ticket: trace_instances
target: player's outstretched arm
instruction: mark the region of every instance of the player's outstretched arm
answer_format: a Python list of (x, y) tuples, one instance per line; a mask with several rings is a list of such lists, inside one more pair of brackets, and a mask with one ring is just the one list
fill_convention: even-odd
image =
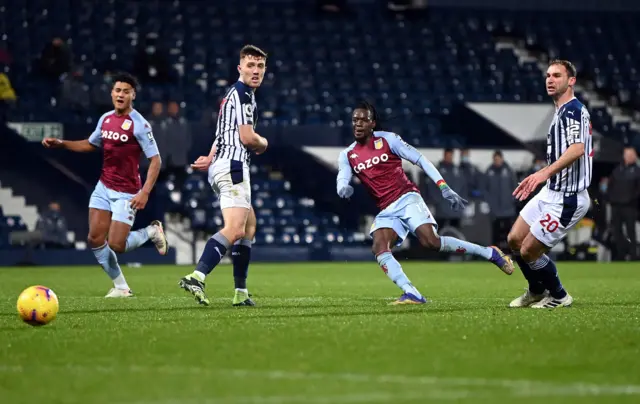
[(442, 176), (434, 165), (415, 148), (404, 141), (397, 134), (389, 133), (385, 137), (390, 146), (392, 152), (404, 159), (420, 167), (434, 183), (438, 184), (444, 180)]
[(337, 177), (337, 191), (338, 195), (342, 198), (347, 198), (351, 197), (354, 191), (352, 186), (349, 184), (352, 177), (352, 170), (350, 165), (348, 159), (346, 151), (341, 152), (339, 157), (338, 162), (339, 169)]
[(392, 152), (404, 159), (420, 167), (426, 174), (439, 188), (442, 194), (443, 198), (449, 201), (453, 210), (456, 211), (463, 210), (469, 202), (461, 197), (447, 185), (442, 176), (434, 165), (416, 149), (401, 139), (398, 135), (389, 133), (385, 138), (389, 144)]
[(572, 143), (566, 150), (554, 163), (541, 169), (525, 178), (516, 188), (512, 194), (520, 201), (527, 199), (530, 194), (534, 192), (538, 185), (545, 182), (551, 177), (572, 164), (582, 156), (585, 154), (585, 147), (584, 143)]
[(56, 148), (69, 150), (75, 152), (79, 152), (83, 153), (87, 152), (91, 152), (97, 149), (96, 145), (91, 144), (88, 139), (81, 140), (77, 141), (73, 141), (63, 140), (55, 138), (46, 138), (41, 142), (45, 148)]
[(104, 118), (109, 114), (104, 114), (98, 121), (95, 129), (87, 139), (76, 141), (70, 141), (52, 138), (47, 138), (43, 139), (42, 143), (45, 148), (59, 148), (82, 153), (95, 151), (98, 148), (102, 146), (102, 133), (101, 129)]

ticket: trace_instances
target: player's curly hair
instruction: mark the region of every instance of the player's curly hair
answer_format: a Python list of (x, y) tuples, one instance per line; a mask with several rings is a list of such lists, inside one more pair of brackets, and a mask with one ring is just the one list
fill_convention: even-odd
[(379, 130), (380, 128), (380, 117), (375, 107), (369, 102), (365, 100), (361, 100), (357, 105), (355, 109), (364, 109), (370, 111), (373, 119), (376, 123), (374, 130)]
[(131, 74), (124, 72), (120, 72), (115, 74), (112, 76), (112, 83), (115, 85), (116, 82), (121, 82), (129, 84), (135, 91), (137, 91), (139, 87), (139, 83), (136, 77)]

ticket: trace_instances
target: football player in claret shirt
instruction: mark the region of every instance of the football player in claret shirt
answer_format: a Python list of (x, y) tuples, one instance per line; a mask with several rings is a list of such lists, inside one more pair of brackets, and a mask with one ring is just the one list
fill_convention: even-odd
[[(148, 240), (152, 240), (161, 255), (167, 254), (168, 245), (161, 221), (155, 220), (145, 228), (130, 232), (137, 210), (144, 209), (158, 176), (161, 166), (161, 158), (149, 124), (141, 114), (133, 108), (133, 101), (136, 96), (137, 80), (129, 74), (114, 75), (111, 95), (114, 109), (101, 116), (94, 131), (87, 140), (71, 141), (52, 138), (45, 138), (41, 143), (47, 148), (60, 148), (78, 152), (89, 152), (103, 148), (103, 164), (100, 178), (90, 198), (89, 205), (89, 230), (88, 241), (97, 260), (115, 285), (105, 297), (129, 297), (133, 295), (119, 266), (116, 254), (130, 251), (144, 244)], [(139, 171), (139, 163), (142, 152), (151, 161), (143, 187)]]
[(377, 113), (374, 107), (363, 101), (353, 112), (352, 119), (355, 142), (340, 153), (339, 160), (339, 172), (337, 178), (337, 194), (343, 198), (349, 198), (353, 193), (353, 189), (349, 184), (353, 174), (359, 179), (376, 202), (380, 212), (376, 217), (370, 232), (373, 239), (373, 252), (381, 268), (390, 279), (404, 291), (401, 297), (391, 304), (423, 304), (428, 301), (411, 283), (398, 262), (392, 255), (391, 248), (402, 243), (410, 231), (416, 236), (422, 245), (433, 250), (473, 255), (484, 258), (497, 266), (504, 272), (510, 275), (514, 268), (510, 258), (506, 256), (496, 247), (485, 247), (451, 237), (440, 237), (437, 233), (437, 225), (415, 184), (408, 179), (402, 167), (402, 159), (407, 160), (421, 167), (428, 176), (438, 185), (444, 198), (450, 201), (454, 210), (463, 210), (467, 202), (448, 186), (436, 168), (419, 152), (394, 133), (376, 130)]

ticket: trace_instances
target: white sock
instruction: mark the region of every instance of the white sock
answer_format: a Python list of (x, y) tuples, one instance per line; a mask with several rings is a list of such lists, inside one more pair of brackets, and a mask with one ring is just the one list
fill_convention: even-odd
[(113, 281), (116, 289), (126, 290), (130, 289), (125, 279), (124, 275), (121, 272)]
[(397, 260), (395, 259), (390, 251), (387, 251), (375, 256), (381, 268), (392, 281), (406, 293), (410, 293), (419, 298), (423, 297), (418, 290), (412, 285), (409, 279), (403, 271), (401, 266)]
[(237, 292), (241, 292), (247, 294), (248, 294), (248, 289), (244, 289), (236, 288), (235, 291)]
[(204, 282), (206, 278), (206, 275), (203, 273), (199, 271), (195, 271), (191, 274), (201, 282)]
[(446, 236), (440, 237), (441, 245), (440, 251), (443, 252), (459, 253), (467, 255), (473, 255), (482, 257), (488, 260), (492, 257), (493, 249), (489, 247), (485, 247), (469, 242), (457, 239), (457, 238)]
[(157, 234), (157, 227), (153, 225), (150, 225), (145, 228), (150, 239), (154, 238)]

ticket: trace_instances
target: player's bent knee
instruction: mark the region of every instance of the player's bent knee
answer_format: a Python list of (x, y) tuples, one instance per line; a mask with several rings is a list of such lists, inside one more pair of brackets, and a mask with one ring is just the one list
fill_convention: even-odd
[(531, 250), (527, 247), (524, 246), (520, 248), (520, 254), (522, 258), (525, 262), (531, 262)]
[(422, 235), (419, 239), (419, 241), (423, 247), (433, 250), (439, 250), (441, 245), (441, 244), (440, 240), (438, 236), (432, 233), (430, 234), (426, 234)]
[(533, 246), (527, 244), (523, 244), (520, 249), (520, 254), (522, 258), (525, 262), (532, 262), (536, 261), (542, 254), (544, 252), (538, 249)]
[(126, 240), (125, 242), (121, 242), (109, 241), (109, 246), (114, 252), (119, 253), (124, 253), (126, 249)]
[(385, 240), (374, 240), (372, 247), (372, 253), (376, 256), (386, 251), (390, 251), (390, 249), (389, 245), (390, 245), (389, 241)]
[(105, 243), (106, 239), (105, 235), (95, 235), (89, 234), (87, 238), (88, 243), (91, 248), (95, 248), (102, 247)]
[(254, 226), (250, 227), (247, 227), (245, 230), (244, 234), (241, 238), (253, 240), (254, 236), (255, 238), (256, 231), (256, 227)]
[(419, 227), (416, 233), (418, 239), (421, 245), (426, 248), (433, 250), (439, 250), (441, 246), (441, 241), (435, 230), (431, 224), (427, 224)]
[(245, 237), (246, 233), (244, 229), (231, 229), (230, 233), (231, 235), (231, 240), (228, 241), (233, 242), (242, 239)]
[(507, 240), (508, 244), (512, 251), (519, 251), (521, 247), (522, 243), (522, 241), (515, 232), (511, 231), (507, 236)]

